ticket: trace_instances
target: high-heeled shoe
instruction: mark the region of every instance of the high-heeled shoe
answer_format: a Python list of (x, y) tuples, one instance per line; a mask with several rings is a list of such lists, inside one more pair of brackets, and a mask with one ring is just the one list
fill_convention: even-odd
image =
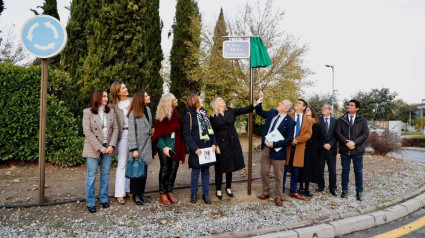
[(225, 189), (226, 194), (230, 197), (233, 198), (234, 197), (232, 192), (230, 192), (229, 194), (228, 189)]
[(222, 200), (222, 195), (218, 195), (216, 191), (215, 197), (216, 196), (219, 200)]

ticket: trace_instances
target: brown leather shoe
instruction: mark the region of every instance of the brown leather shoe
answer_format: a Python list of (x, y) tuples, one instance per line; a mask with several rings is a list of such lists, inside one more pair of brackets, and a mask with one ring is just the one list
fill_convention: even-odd
[(122, 197), (116, 197), (116, 199), (117, 203), (122, 205), (126, 203), (125, 199)]
[(270, 197), (270, 195), (266, 194), (262, 194), (256, 197), (262, 200), (266, 199)]
[(170, 202), (175, 203), (179, 202), (178, 201), (174, 196), (172, 192), (167, 192), (167, 196)]
[(167, 195), (168, 194), (160, 194), (160, 198), (161, 202), (165, 205), (170, 205), (171, 203), (168, 198)]
[(282, 200), (279, 198), (275, 198), (275, 204), (278, 206), (282, 206)]
[(289, 196), (302, 200), (306, 198), (304, 196), (299, 194), (300, 193), (289, 193)]

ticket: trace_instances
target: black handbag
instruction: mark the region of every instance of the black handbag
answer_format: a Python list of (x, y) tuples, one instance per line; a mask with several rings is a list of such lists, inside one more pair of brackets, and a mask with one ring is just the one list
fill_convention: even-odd
[(138, 158), (134, 158), (131, 156), (127, 163), (126, 168), (125, 177), (132, 179), (137, 178), (146, 178), (146, 172), (147, 174), (145, 163), (140, 157)]

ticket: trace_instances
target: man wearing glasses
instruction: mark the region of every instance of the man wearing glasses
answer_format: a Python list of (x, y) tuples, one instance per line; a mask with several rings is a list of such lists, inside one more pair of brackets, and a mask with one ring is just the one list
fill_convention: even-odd
[(333, 196), (337, 196), (336, 189), (336, 168), (337, 140), (335, 132), (337, 121), (332, 115), (332, 109), (330, 105), (326, 104), (321, 108), (322, 116), (319, 118), (320, 122), (321, 133), (323, 139), (322, 148), (320, 151), (319, 159), (318, 178), (318, 187), (317, 191), (321, 193), (325, 187), (324, 173), (325, 161), (328, 167), (329, 177), (329, 191)]

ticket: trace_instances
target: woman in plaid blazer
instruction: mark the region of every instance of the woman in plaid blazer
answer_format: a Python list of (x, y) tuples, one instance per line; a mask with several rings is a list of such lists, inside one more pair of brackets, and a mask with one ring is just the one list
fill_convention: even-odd
[(110, 174), (110, 170), (113, 153), (117, 143), (118, 133), (118, 125), (113, 110), (107, 106), (108, 102), (108, 97), (107, 92), (100, 88), (93, 93), (91, 102), (89, 108), (84, 109), (83, 114), (83, 131), (85, 136), (84, 145), (82, 156), (87, 158), (86, 192), (86, 200), (88, 209), (90, 213), (96, 212), (95, 199), (95, 183), (99, 162), (100, 164), (100, 185), (99, 192), (100, 202), (104, 208), (109, 207), (108, 198), (108, 189)]

